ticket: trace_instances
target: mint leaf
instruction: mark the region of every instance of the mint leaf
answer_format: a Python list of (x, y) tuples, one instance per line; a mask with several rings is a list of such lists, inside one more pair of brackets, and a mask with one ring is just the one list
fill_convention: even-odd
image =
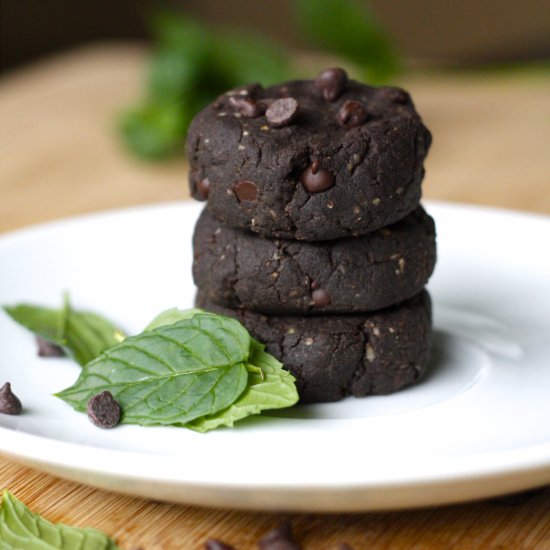
[(372, 83), (387, 83), (399, 70), (399, 60), (388, 37), (364, 4), (354, 0), (299, 0), (295, 5), (297, 10), (297, 18), (306, 33), (315, 44), (333, 53), (346, 58), (363, 68), (363, 77)]
[(76, 549), (91, 550), (114, 550), (118, 549), (113, 539), (101, 532), (91, 528), (77, 528), (59, 524), (54, 524), (44, 519), (31, 511), (8, 491), (4, 491), (0, 508), (0, 550), (22, 549), (29, 550), (72, 550)]
[(163, 326), (173, 324), (179, 321), (190, 318), (199, 313), (206, 313), (202, 310), (197, 308), (186, 310), (181, 310), (177, 308), (172, 308), (162, 312), (158, 315), (149, 323), (145, 329), (145, 331), (150, 331)]
[(65, 314), (64, 310), (48, 308), (26, 304), (19, 304), (15, 306), (3, 306), (4, 311), (14, 320), (35, 334), (57, 345), (62, 346), (64, 341), (65, 327)]
[(283, 369), (283, 365), (272, 356), (264, 351), (264, 346), (252, 339), (251, 355), (248, 364), (254, 368), (249, 371), (249, 386), (238, 400), (227, 408), (215, 414), (202, 417), (188, 423), (187, 427), (199, 432), (206, 432), (222, 426), (233, 427), (235, 422), (248, 416), (258, 414), (263, 410), (289, 407), (297, 403), (299, 398), (295, 384), (295, 378), (288, 372)]
[(138, 155), (151, 159), (159, 159), (168, 156), (183, 147), (183, 140), (186, 129), (192, 117), (192, 113), (180, 101), (173, 100), (169, 101), (148, 101), (142, 106), (130, 110), (123, 114), (120, 127), (122, 134), (128, 146)]
[[(216, 413), (198, 418), (184, 426), (199, 432), (206, 432), (222, 426), (233, 427), (234, 423), (248, 416), (258, 414), (263, 410), (289, 407), (297, 403), (299, 398), (295, 383), (295, 379), (289, 372), (284, 370), (282, 364), (272, 356), (264, 351), (264, 345), (251, 338), (250, 345), (250, 353), (246, 367), (248, 371), (248, 387), (239, 398), (227, 408)], [(181, 310), (173, 308), (160, 313), (149, 325), (146, 330), (176, 322), (183, 319), (187, 319), (203, 312), (199, 309)]]
[(212, 29), (183, 15), (164, 11), (155, 17), (152, 24), (155, 43), (150, 62), (144, 99), (138, 106), (127, 111), (121, 119), (120, 130), (127, 146), (139, 156), (150, 159), (161, 159), (183, 150), (183, 140), (193, 116), (226, 90), (252, 82), (273, 83), (288, 78), (288, 55), (275, 44), (258, 35), (244, 31), (228, 32)]
[(84, 412), (91, 397), (105, 390), (109, 390), (121, 406), (123, 413), (122, 422), (149, 425), (185, 424), (202, 416), (213, 414), (228, 407), (240, 396), (247, 386), (248, 373), (245, 365), (249, 357), (250, 337), (245, 328), (235, 320), (223, 316), (199, 312), (192, 317), (131, 337), (106, 351), (98, 358), (85, 366), (75, 384), (57, 395), (77, 410)]
[(289, 77), (289, 70), (288, 55), (284, 49), (261, 36), (255, 33), (241, 30), (215, 33), (211, 38), (211, 61), (216, 74), (220, 76), (222, 80), (229, 84), (228, 88), (231, 88), (254, 82), (258, 82), (265, 86), (281, 82)]
[(99, 356), (102, 351), (120, 342), (124, 337), (124, 333), (112, 323), (103, 317), (92, 312), (73, 310), (67, 298), (62, 309), (46, 308), (28, 304), (20, 304), (12, 307), (4, 306), (5, 312), (17, 322), (32, 332), (65, 349), (80, 365), (84, 365)]

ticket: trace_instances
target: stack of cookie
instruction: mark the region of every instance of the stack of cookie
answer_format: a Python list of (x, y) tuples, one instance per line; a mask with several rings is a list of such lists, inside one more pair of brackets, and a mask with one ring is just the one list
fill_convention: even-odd
[(395, 88), (377, 88), (350, 81), (342, 69), (327, 69), (312, 81), (294, 81), (264, 89), (257, 84), (230, 91), (196, 116), (189, 130), (187, 146), (192, 194), (196, 199), (208, 201), (195, 228), (193, 277), (199, 289), (197, 306), (238, 318), (258, 340), (294, 374), (302, 402), (331, 402), (349, 395), (386, 394), (417, 381), (427, 366), (431, 327), (430, 299), (424, 288), (435, 266), (435, 224), (419, 204), (424, 161), (432, 139), (405, 91)]

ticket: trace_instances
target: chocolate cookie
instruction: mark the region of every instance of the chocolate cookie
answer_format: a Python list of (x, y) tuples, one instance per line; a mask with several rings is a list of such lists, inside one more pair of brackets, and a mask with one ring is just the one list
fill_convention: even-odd
[(436, 256), (434, 222), (419, 206), (415, 211), (402, 220), (390, 226), (359, 237), (329, 241), (309, 242), (263, 238), (243, 230), (231, 228), (218, 221), (205, 208), (197, 223), (193, 240), (194, 250), (193, 276), (196, 284), (211, 301), (232, 308), (242, 308), (266, 313), (291, 315), (300, 314), (365, 312), (384, 308), (410, 298), (419, 292), (427, 282), (434, 268)]
[(431, 328), (431, 307), (429, 295), (425, 290), (414, 298), (398, 306), (369, 314), (311, 316), (267, 316), (245, 310), (231, 310), (215, 304), (199, 293), (196, 306), (234, 317), (244, 324), (253, 336), (266, 345), (266, 349), (284, 364), (285, 368), (296, 377), (301, 402), (306, 403), (336, 401), (350, 395), (360, 397), (372, 394), (389, 394), (403, 387), (417, 382), (426, 369), (429, 356)]
[(316, 81), (293, 81), (265, 89), (256, 84), (228, 92), (197, 115), (190, 126), (187, 142), (187, 154), (190, 164), (190, 183), (193, 196), (200, 200), (208, 200), (208, 209), (220, 220), (231, 226), (248, 229), (263, 236), (314, 241), (364, 234), (402, 219), (416, 207), (421, 195), (420, 185), (424, 174), (423, 163), (431, 142), (431, 136), (418, 115), (408, 94), (399, 88), (376, 88), (348, 80), (344, 71), (334, 69), (323, 72)]

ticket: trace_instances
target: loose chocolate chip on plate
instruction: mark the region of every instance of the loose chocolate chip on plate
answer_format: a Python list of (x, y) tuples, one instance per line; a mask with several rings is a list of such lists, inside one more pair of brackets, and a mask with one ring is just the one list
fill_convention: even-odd
[(322, 91), (324, 99), (331, 102), (335, 101), (341, 94), (344, 90), (348, 81), (347, 73), (342, 68), (331, 68), (323, 71), (318, 75), (315, 81), (315, 85)]
[(311, 296), (314, 306), (319, 307), (328, 306), (331, 302), (331, 297), (328, 291), (322, 288), (314, 289)]
[(235, 184), (233, 189), (235, 194), (240, 201), (255, 201), (257, 197), (258, 187), (254, 182), (247, 180), (241, 180)]
[(207, 200), (209, 195), (210, 186), (210, 182), (208, 178), (207, 177), (198, 181), (196, 185), (197, 192), (201, 200)]
[(354, 100), (347, 100), (342, 106), (339, 111), (337, 119), (339, 124), (343, 127), (347, 129), (362, 125), (367, 120), (368, 116), (367, 112), (363, 104)]
[(318, 160), (312, 161), (312, 163), (302, 174), (300, 180), (307, 191), (311, 193), (316, 193), (325, 191), (331, 188), (334, 184), (334, 175), (330, 172), (321, 168)]
[(265, 113), (267, 121), (271, 127), (282, 127), (291, 124), (296, 118), (298, 111), (298, 102), (293, 98), (283, 98), (275, 100), (270, 104)]
[(22, 411), (22, 406), (21, 402), (12, 391), (10, 382), (6, 382), (0, 389), (0, 413), (10, 415), (19, 415)]
[(205, 550), (234, 550), (233, 546), (228, 545), (221, 541), (214, 539), (209, 539), (205, 544)]
[(64, 350), (59, 346), (39, 336), (36, 336), (36, 341), (38, 349), (38, 356), (43, 357), (60, 357), (65, 356)]
[(257, 118), (265, 113), (265, 106), (262, 102), (258, 102), (248, 97), (237, 96), (233, 96), (229, 98), (229, 102), (235, 111), (239, 113), (243, 116), (249, 118)]
[(109, 391), (104, 391), (90, 398), (87, 407), (87, 411), (88, 417), (92, 423), (101, 428), (109, 429), (114, 427), (119, 423), (121, 415), (121, 410), (120, 406)]

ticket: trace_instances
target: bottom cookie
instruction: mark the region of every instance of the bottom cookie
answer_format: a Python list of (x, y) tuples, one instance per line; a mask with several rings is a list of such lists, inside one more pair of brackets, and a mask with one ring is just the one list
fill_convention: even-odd
[(352, 395), (357, 397), (388, 394), (418, 381), (427, 368), (431, 336), (431, 301), (427, 291), (423, 291), (411, 299), (397, 306), (368, 314), (301, 316), (269, 316), (244, 310), (233, 310), (212, 303), (200, 291), (195, 302), (199, 308), (237, 318), (254, 337), (265, 344), (267, 351), (276, 357), (295, 376), (301, 403), (331, 402)]

